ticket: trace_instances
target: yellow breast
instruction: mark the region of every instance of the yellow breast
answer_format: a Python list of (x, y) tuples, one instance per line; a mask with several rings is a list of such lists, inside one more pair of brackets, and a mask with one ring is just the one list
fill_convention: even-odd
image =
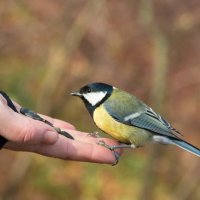
[(93, 116), (94, 121), (97, 126), (106, 133), (107, 133), (117, 140), (123, 142), (128, 143), (130, 142), (129, 138), (130, 130), (130, 126), (128, 126), (124, 124), (120, 123), (115, 120), (108, 114), (103, 106), (104, 105), (102, 105), (95, 109)]
[(142, 129), (132, 126), (127, 125), (119, 122), (112, 118), (107, 112), (103, 106), (102, 104), (101, 106), (97, 107), (94, 112), (93, 114), (93, 118), (96, 125), (102, 130), (106, 133), (110, 135), (114, 138), (123, 143), (131, 143), (136, 145), (137, 146), (142, 146), (150, 139), (151, 135), (151, 133), (143, 129)]

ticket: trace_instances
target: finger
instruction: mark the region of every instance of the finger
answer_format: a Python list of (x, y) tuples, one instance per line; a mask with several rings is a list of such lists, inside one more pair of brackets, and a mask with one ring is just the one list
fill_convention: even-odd
[(5, 138), (14, 142), (25, 143), (30, 143), (34, 144), (41, 143), (45, 143), (52, 144), (56, 142), (58, 138), (58, 134), (55, 132), (53, 128), (47, 125), (42, 122), (31, 119), (15, 112), (14, 112), (6, 106), (1, 102), (0, 103), (0, 135), (4, 136)]
[(53, 145), (26, 145), (16, 146), (16, 145), (12, 143), (8, 143), (6, 147), (11, 148), (16, 150), (29, 151), (41, 154), (47, 156), (55, 157), (58, 158), (66, 160), (71, 160), (89, 162), (101, 163), (112, 164), (116, 162), (115, 158), (112, 152), (106, 148), (95, 144), (86, 143), (78, 141), (65, 139), (64, 137), (60, 136), (57, 142)]
[(6, 100), (3, 96), (4, 95), (0, 94), (0, 100), (3, 104), (7, 105), (7, 101)]
[(58, 127), (62, 129), (70, 129), (74, 130), (76, 128), (71, 124), (69, 123), (58, 119), (52, 118), (48, 116), (40, 114), (39, 113), (40, 116), (50, 122), (56, 127)]
[(74, 136), (76, 138), (80, 136), (80, 137), (91, 137), (91, 138), (93, 137), (89, 136), (89, 133), (87, 132), (83, 132), (78, 130), (66, 129), (61, 129), (63, 130)]
[[(98, 144), (100, 141), (104, 141), (106, 145), (111, 146), (119, 146), (119, 143), (115, 140), (109, 138), (97, 137), (91, 137), (89, 134), (89, 133), (79, 131), (75, 130), (71, 130), (67, 129), (67, 131), (65, 128), (65, 132), (66, 131), (71, 135), (72, 135), (75, 140), (78, 141), (86, 143), (94, 144)], [(122, 149), (120, 148), (114, 150), (117, 152), (120, 156), (122, 152)]]
[[(57, 119), (55, 119), (45, 115), (39, 114), (41, 117), (47, 120), (53, 124), (54, 126), (59, 127), (65, 129), (75, 129), (75, 127), (71, 124), (67, 122)], [(20, 112), (21, 106), (16, 102), (12, 100), (13, 103), (18, 111), (19, 112)], [(7, 104), (7, 102), (5, 98), (1, 95), (0, 96), (0, 100), (5, 104)]]
[[(115, 140), (109, 138), (105, 138), (101, 137), (100, 138), (96, 137), (91, 137), (89, 134), (89, 133), (79, 131), (75, 130), (66, 130), (69, 134), (73, 136), (75, 140), (80, 142), (94, 144), (96, 145), (97, 144), (101, 141), (104, 141), (106, 145), (111, 146), (118, 146), (121, 144)], [(119, 156), (121, 155), (123, 150), (120, 148), (116, 149), (115, 150)]]
[(74, 137), (74, 139), (79, 141), (84, 142), (95, 144), (102, 140), (104, 140), (108, 145), (112, 146), (119, 145), (119, 143), (115, 140), (114, 140), (107, 138), (99, 137), (101, 138), (96, 137), (92, 137), (88, 134), (90, 133), (82, 132), (77, 130), (73, 130), (65, 129), (66, 133), (67, 132)]
[[(86, 135), (88, 136), (82, 135), (84, 136), (74, 136), (74, 135), (72, 136), (76, 139), (75, 140), (80, 142), (92, 144), (96, 145), (100, 145), (98, 144), (101, 140), (102, 143), (102, 141), (106, 143), (105, 144), (111, 147), (114, 146), (119, 146), (120, 144), (115, 140), (108, 138), (102, 138), (104, 137), (98, 138), (93, 137)], [(123, 150), (121, 149), (123, 148), (119, 148), (115, 149), (115, 153), (116, 151), (119, 156), (121, 155)], [(106, 148), (105, 146), (104, 148)]]
[[(6, 104), (8, 103), (5, 97), (1, 94), (0, 95), (0, 100), (4, 105), (8, 105)], [(18, 112), (20, 111), (21, 106), (17, 103), (15, 101), (11, 100)], [(12, 110), (14, 110), (10, 108), (10, 107), (8, 108)]]
[(19, 113), (20, 113), (21, 106), (16, 102), (13, 100), (12, 101), (16, 108)]

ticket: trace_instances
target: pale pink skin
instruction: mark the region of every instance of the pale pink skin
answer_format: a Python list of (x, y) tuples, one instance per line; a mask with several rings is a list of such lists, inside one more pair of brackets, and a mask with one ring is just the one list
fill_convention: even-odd
[[(42, 115), (41, 116), (51, 122), (54, 126), (66, 131), (71, 134), (74, 138), (74, 140), (69, 139), (61, 135), (58, 135), (56, 131), (50, 126), (42, 122), (32, 119), (21, 114), (15, 112), (7, 106), (6, 100), (0, 95), (0, 134), (4, 137), (9, 140), (4, 147), (11, 150), (24, 151), (32, 152), (40, 154), (46, 156), (58, 158), (66, 160), (82, 161), (89, 162), (111, 164), (115, 163), (116, 159), (112, 152), (106, 148), (97, 144), (98, 140), (103, 140), (106, 144), (111, 145), (119, 145), (116, 141), (106, 138), (98, 138), (92, 137), (88, 135), (89, 133), (77, 131), (74, 126), (66, 122), (46, 116)], [(19, 110), (21, 106), (14, 102), (18, 110)], [(121, 150), (117, 149), (116, 151), (121, 155)]]

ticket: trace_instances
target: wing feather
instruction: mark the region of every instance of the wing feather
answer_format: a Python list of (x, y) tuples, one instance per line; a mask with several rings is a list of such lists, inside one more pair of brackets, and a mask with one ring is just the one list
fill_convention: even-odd
[[(120, 101), (115, 98), (111, 98), (104, 103), (104, 106), (107, 111), (113, 118), (121, 123), (123, 123), (130, 126), (135, 126), (139, 128), (142, 128), (157, 134), (171, 137), (178, 138), (181, 134), (171, 126), (169, 122), (168, 122), (151, 108), (135, 97), (127, 93), (126, 94), (123, 99), (123, 100)], [(127, 102), (129, 103), (129, 109), (126, 108)]]

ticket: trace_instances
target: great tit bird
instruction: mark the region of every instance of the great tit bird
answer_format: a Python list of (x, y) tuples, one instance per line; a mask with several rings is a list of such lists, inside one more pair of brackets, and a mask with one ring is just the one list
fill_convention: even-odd
[(175, 145), (183, 149), (200, 157), (200, 149), (192, 145), (185, 141), (180, 138), (181, 134), (166, 121), (163, 117), (158, 114), (151, 108), (144, 103), (135, 96), (128, 93), (110, 85), (103, 83), (92, 83), (82, 87), (78, 92), (71, 93), (71, 95), (80, 97), (83, 101), (86, 107), (93, 119), (98, 128), (110, 135), (121, 143), (120, 145), (116, 146), (109, 146), (102, 142), (101, 145), (107, 147), (111, 150), (118, 148), (135, 148), (143, 146), (149, 142), (154, 142), (164, 144), (170, 144)]

